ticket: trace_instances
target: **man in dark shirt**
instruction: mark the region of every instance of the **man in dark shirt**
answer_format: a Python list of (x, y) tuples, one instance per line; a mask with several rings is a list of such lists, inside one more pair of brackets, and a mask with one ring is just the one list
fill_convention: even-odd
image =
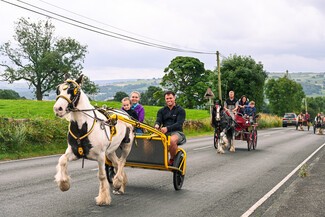
[(170, 144), (169, 148), (170, 156), (169, 165), (173, 165), (174, 158), (176, 154), (178, 144), (179, 145), (185, 143), (186, 139), (183, 132), (183, 124), (185, 120), (186, 115), (185, 110), (180, 106), (175, 103), (176, 98), (175, 93), (171, 91), (167, 91), (164, 95), (165, 96), (166, 106), (160, 109), (157, 114), (157, 118), (155, 124), (155, 128), (160, 130), (163, 133), (170, 137)]

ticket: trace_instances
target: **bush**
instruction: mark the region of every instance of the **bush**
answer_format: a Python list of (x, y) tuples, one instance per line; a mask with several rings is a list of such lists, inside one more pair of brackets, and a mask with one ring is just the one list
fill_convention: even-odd
[(45, 145), (56, 144), (54, 143), (66, 144), (67, 126), (67, 122), (59, 119), (55, 120), (50, 120), (38, 119), (34, 120), (24, 119), (16, 119), (0, 118), (0, 150), (6, 153), (13, 153), (18, 155), (18, 158), (22, 152), (25, 152), (38, 146), (38, 148), (44, 148)]

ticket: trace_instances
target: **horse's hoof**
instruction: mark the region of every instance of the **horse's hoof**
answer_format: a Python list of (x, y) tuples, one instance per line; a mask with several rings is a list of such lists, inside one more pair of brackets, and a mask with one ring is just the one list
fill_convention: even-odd
[(122, 180), (121, 182), (118, 178), (114, 178), (113, 181), (113, 188), (118, 191), (120, 189), (122, 185)]
[(60, 189), (60, 190), (64, 192), (69, 190), (70, 188), (70, 182), (68, 181), (62, 181), (58, 183), (58, 185)]
[(220, 154), (224, 154), (224, 151), (222, 150), (217, 150), (217, 153)]
[(99, 196), (95, 198), (96, 204), (96, 205), (100, 206), (105, 205), (110, 205), (111, 201), (111, 198), (108, 197), (104, 198), (104, 199)]

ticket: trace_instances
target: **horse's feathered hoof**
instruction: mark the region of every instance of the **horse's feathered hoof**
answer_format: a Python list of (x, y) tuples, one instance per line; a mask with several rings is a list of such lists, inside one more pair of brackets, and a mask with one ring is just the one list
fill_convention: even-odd
[(96, 204), (96, 205), (100, 206), (105, 205), (110, 205), (111, 201), (111, 198), (107, 197), (103, 198), (99, 196), (95, 198)]
[(229, 151), (231, 152), (235, 152), (235, 148), (232, 146)]
[(222, 150), (217, 150), (217, 153), (219, 154), (223, 154), (226, 153)]
[(113, 193), (115, 195), (120, 195), (124, 193), (118, 190), (115, 190), (114, 188)]
[(62, 181), (58, 182), (58, 187), (59, 185), (60, 190), (64, 192), (69, 190), (70, 188), (70, 184), (69, 180), (65, 181)]
[(119, 177), (118, 179), (116, 175), (113, 180), (113, 186), (114, 190), (118, 191), (121, 187), (122, 185), (122, 180), (120, 180)]

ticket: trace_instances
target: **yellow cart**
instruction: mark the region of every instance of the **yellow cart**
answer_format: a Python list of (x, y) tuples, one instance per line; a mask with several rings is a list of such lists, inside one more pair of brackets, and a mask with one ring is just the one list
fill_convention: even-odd
[[(184, 149), (179, 147), (172, 166), (168, 165), (168, 147), (170, 143), (170, 137), (162, 133), (149, 125), (133, 120), (128, 119), (121, 115), (114, 113), (112, 119), (118, 119), (125, 122), (129, 123), (135, 127), (143, 129), (144, 133), (142, 134), (138, 134), (135, 136), (135, 140), (130, 153), (127, 158), (125, 166), (129, 167), (159, 170), (169, 171), (173, 173), (173, 182), (175, 190), (180, 190), (182, 187), (184, 181), (186, 168), (186, 153)], [(115, 174), (114, 170), (110, 161), (106, 158), (106, 172), (108, 180), (111, 184)], [(120, 156), (119, 149), (117, 151), (117, 155)]]

